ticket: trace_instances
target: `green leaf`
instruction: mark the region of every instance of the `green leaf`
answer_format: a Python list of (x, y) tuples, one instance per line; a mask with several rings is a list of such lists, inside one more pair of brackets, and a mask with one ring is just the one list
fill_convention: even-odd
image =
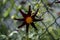
[(6, 12), (5, 10), (5, 13), (3, 14), (4, 18), (7, 18), (8, 17), (11, 10), (9, 7)]
[(0, 34), (7, 35), (8, 35), (8, 30), (5, 24), (3, 23), (1, 26), (0, 30)]

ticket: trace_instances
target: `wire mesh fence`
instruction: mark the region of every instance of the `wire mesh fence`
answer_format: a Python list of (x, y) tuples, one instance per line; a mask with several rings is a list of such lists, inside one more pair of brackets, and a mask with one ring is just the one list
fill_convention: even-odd
[[(46, 11), (46, 12), (45, 11), (41, 16), (41, 17), (45, 15), (46, 13), (47, 11), (47, 14), (51, 14), (49, 15), (52, 16), (53, 20), (54, 19), (52, 23), (50, 24), (45, 25), (47, 24), (42, 21), (41, 22), (44, 26), (45, 27), (45, 31), (39, 36), (41, 37), (42, 36), (47, 32), (51, 38), (51, 40), (60, 40), (60, 38), (56, 38), (58, 39), (54, 38), (54, 37), (51, 33), (51, 31), (50, 33), (48, 29), (50, 29), (48, 28), (55, 24), (55, 26), (56, 26), (60, 27), (60, 26), (57, 22), (57, 21), (60, 17), (59, 15), (56, 19), (56, 15), (55, 17), (54, 15), (51, 11), (50, 9), (49, 11), (49, 9), (46, 4), (45, 4), (43, 0), (41, 0), (41, 1), (46, 9)], [(57, 0), (54, 0), (50, 6), (54, 4), (53, 3), (57, 2), (55, 1)], [(47, 15), (46, 17), (48, 17)], [(47, 25), (48, 25), (48, 26), (47, 27)], [(40, 39), (39, 38), (39, 40), (40, 40)]]
[[(27, 11), (28, 10), (28, 5), (31, 5), (32, 8), (31, 8), (32, 10), (34, 12), (37, 8), (39, 8), (38, 14), (36, 15), (36, 18), (43, 18), (43, 21), (41, 21), (34, 24), (35, 24), (38, 30), (38, 32), (36, 34), (35, 31), (33, 30), (33, 28), (30, 27), (30, 29), (28, 35), (25, 35), (26, 33), (25, 33), (25, 27), (22, 30), (20, 29), (20, 31), (18, 31), (19, 33), (17, 34), (16, 37), (14, 37), (15, 39), (14, 39), (10, 37), (9, 39), (6, 39), (6, 40), (60, 40), (60, 33), (59, 33), (60, 31), (59, 31), (59, 28), (60, 28), (60, 13), (58, 12), (57, 13), (55, 12), (56, 11), (55, 8), (57, 8), (60, 9), (59, 3), (60, 4), (60, 1), (59, 0), (51, 0), (52, 2), (49, 1), (48, 3), (48, 0), (34, 0), (32, 1), (32, 0), (26, 0), (21, 2), (21, 0), (18, 0), (18, 1), (14, 0), (14, 1), (10, 0), (5, 2), (5, 4), (3, 4), (3, 2), (2, 3), (0, 3), (1, 5), (0, 5), (1, 9), (0, 10), (1, 15), (0, 15), (0, 21), (2, 25), (2, 21), (4, 23), (5, 22), (6, 25), (7, 25), (8, 29), (12, 28), (11, 29), (17, 30), (14, 28), (18, 26), (18, 24), (21, 24), (22, 22), (19, 23), (19, 22), (17, 22), (10, 18), (14, 15), (15, 17), (19, 18), (19, 17), (21, 17), (21, 14), (18, 12), (18, 10), (20, 8), (23, 9), (26, 13), (29, 12)], [(18, 35), (18, 39), (17, 39), (17, 35)], [(57, 10), (57, 11), (59, 11), (59, 10)], [(11, 12), (12, 10), (13, 12)], [(13, 34), (13, 32), (11, 34)], [(27, 36), (27, 38), (25, 38)], [(7, 38), (8, 38), (8, 35)], [(15, 3), (15, 2), (17, 2)], [(2, 13), (4, 13), (2, 14)], [(14, 13), (16, 13), (14, 14)], [(33, 13), (32, 14), (33, 15)], [(13, 27), (13, 26), (15, 26)], [(28, 35), (30, 35), (28, 36)], [(19, 2), (20, 2), (20, 3)], [(3, 5), (2, 4), (3, 4)], [(3, 9), (4, 9), (4, 10)], [(3, 11), (2, 10), (3, 10)], [(11, 13), (10, 12), (11, 12)], [(13, 13), (13, 14), (12, 13)], [(17, 24), (18, 23), (18, 24)], [(24, 31), (23, 31), (24, 30)], [(20, 36), (19, 36), (20, 35)], [(20, 39), (21, 38), (21, 39)], [(2, 40), (2, 39), (1, 40)]]

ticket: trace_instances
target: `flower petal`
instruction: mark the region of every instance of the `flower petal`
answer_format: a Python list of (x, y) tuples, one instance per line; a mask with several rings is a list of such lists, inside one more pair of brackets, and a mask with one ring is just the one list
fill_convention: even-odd
[(39, 9), (37, 9), (37, 10), (33, 16), (34, 17), (35, 17)]
[(29, 25), (29, 24), (26, 24), (26, 32), (28, 35)]
[(35, 22), (44, 20), (42, 19), (34, 19), (33, 21)]
[(54, 2), (56, 3), (60, 3), (60, 1), (56, 1), (58, 2)]
[(37, 29), (34, 24), (35, 23), (31, 23), (32, 27), (35, 28), (36, 31)]
[(14, 18), (14, 20), (23, 21), (25, 20), (23, 19), (18, 19)]
[(26, 15), (20, 8), (19, 12), (20, 11), (23, 17), (26, 17)]
[(31, 15), (31, 11), (32, 13), (31, 8), (31, 6), (29, 4), (29, 8), (28, 15), (32, 16)]
[(25, 22), (23, 22), (22, 25), (18, 26), (18, 28), (20, 28), (24, 26), (25, 24)]

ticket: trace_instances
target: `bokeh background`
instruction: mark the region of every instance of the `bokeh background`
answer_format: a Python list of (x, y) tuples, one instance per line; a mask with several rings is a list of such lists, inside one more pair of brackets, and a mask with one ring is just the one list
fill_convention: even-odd
[[(60, 0), (0, 0), (0, 40), (60, 40), (60, 3), (56, 3), (59, 1), (60, 1)], [(30, 4), (31, 5), (32, 13), (34, 12), (38, 9), (36, 8), (39, 8), (39, 10), (36, 16), (36, 18), (41, 18), (39, 17), (43, 18), (43, 21), (38, 22), (34, 22), (37, 28), (38, 28), (38, 32), (35, 31), (34, 28), (30, 27), (32, 26), (30, 24), (29, 31), (28, 35), (26, 35), (26, 31), (24, 30), (26, 30), (25, 26), (19, 29), (18, 30), (18, 26), (22, 24), (24, 22), (20, 22), (13, 19), (14, 17), (17, 18), (23, 18), (19, 11), (19, 9), (25, 10), (24, 11), (26, 14), (28, 12), (28, 8)], [(32, 15), (33, 15), (34, 14), (32, 14)], [(19, 31), (16, 31), (17, 30)]]

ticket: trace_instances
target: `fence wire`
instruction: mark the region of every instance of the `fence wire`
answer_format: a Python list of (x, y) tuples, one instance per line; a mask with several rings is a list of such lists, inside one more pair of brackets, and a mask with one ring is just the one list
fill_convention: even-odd
[[(51, 23), (51, 24), (49, 24), (49, 25), (48, 24), (46, 25), (42, 20), (41, 23), (44, 25), (45, 28), (45, 31), (39, 36), (39, 40), (40, 40), (40, 37), (44, 38), (42, 36), (44, 36), (45, 33), (47, 32), (51, 38), (52, 40), (60, 40), (60, 38), (56, 39), (54, 38), (54, 36), (49, 32), (48, 28), (49, 29), (49, 27), (50, 27), (55, 24), (57, 26), (60, 28), (60, 25), (57, 23), (57, 19), (59, 19), (60, 18), (60, 16), (57, 17), (57, 18), (53, 14), (49, 9), (47, 6), (44, 2), (43, 0), (41, 0), (42, 4), (44, 4), (44, 6), (46, 8), (47, 11), (42, 13), (42, 15), (40, 17), (44, 16), (46, 12), (52, 16), (53, 19), (54, 19), (54, 22)], [(53, 1), (52, 3), (52, 6), (56, 2), (56, 0)], [(48, 26), (47, 25), (48, 25)]]
[[(57, 39), (54, 37), (51, 32), (49, 32), (49, 28), (54, 25), (57, 26), (58, 28), (60, 28), (60, 24), (57, 23), (57, 20), (60, 19), (60, 16), (56, 17), (53, 13), (49, 8), (54, 5), (53, 4), (57, 4), (55, 3), (57, 0), (55, 0), (51, 4), (49, 4), (50, 7), (49, 7), (45, 4), (44, 0), (37, 0), (37, 2), (41, 1), (42, 4), (43, 4), (43, 7), (42, 8), (44, 7), (47, 10), (41, 14), (39, 17), (38, 16), (35, 17), (40, 18), (43, 17), (43, 19), (45, 18), (43, 17), (46, 13), (49, 14), (53, 20), (53, 22), (52, 23), (46, 25), (46, 23), (44, 22), (45, 20), (44, 21), (41, 21), (42, 25), (44, 26), (44, 32), (42, 34), (39, 34), (39, 37), (38, 38), (39, 40), (41, 40), (41, 38), (43, 38), (43, 37), (47, 32), (48, 34), (51, 39), (51, 40), (60, 40), (60, 36)], [(33, 7), (32, 9), (34, 9), (34, 7), (35, 5), (30, 0), (27, 0)], [(2, 8), (0, 9), (0, 13), (2, 13)], [(17, 4), (16, 4), (15, 7), (16, 5), (20, 5), (20, 4), (18, 4), (18, 1)], [(16, 15), (18, 15), (17, 13), (19, 12), (16, 12)], [(22, 7), (22, 10), (24, 6)], [(14, 8), (14, 10), (17, 10)], [(8, 25), (11, 25), (12, 23)], [(23, 34), (26, 33), (24, 32)], [(38, 5), (39, 3), (37, 3)], [(48, 17), (47, 15), (46, 17)], [(13, 3), (12, 1), (11, 2)], [(7, 22), (6, 23), (8, 24)], [(4, 6), (6, 6), (4, 5)], [(12, 5), (14, 7), (14, 6)], [(8, 7), (8, 8), (10, 8)], [(41, 8), (39, 7), (39, 8)], [(9, 4), (8, 4), (9, 5)], [(4, 8), (4, 7), (3, 7)], [(16, 7), (17, 8), (17, 7)], [(14, 11), (15, 12), (15, 11)], [(19, 15), (20, 16), (20, 15)], [(60, 22), (60, 21), (59, 21)], [(10, 22), (9, 23), (10, 23)], [(22, 32), (22, 31), (21, 31)], [(22, 34), (22, 33), (21, 34)], [(20, 34), (19, 35), (20, 35)], [(22, 38), (23, 38), (23, 37)]]

